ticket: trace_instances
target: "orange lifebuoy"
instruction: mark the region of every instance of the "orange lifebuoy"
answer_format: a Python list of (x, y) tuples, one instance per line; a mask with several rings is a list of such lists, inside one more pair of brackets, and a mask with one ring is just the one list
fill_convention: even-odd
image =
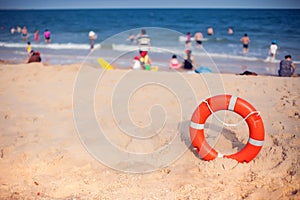
[[(264, 126), (261, 117), (253, 106), (242, 98), (237, 97), (230, 95), (219, 95), (207, 99), (207, 100), (202, 102), (196, 109), (193, 114), (191, 121), (190, 128), (190, 135), (193, 145), (196, 149), (198, 153), (203, 159), (207, 161), (212, 160), (218, 157), (222, 157), (234, 159), (240, 162), (248, 162), (255, 158), (261, 149), (263, 145), (264, 139)], [(218, 152), (213, 148), (209, 145), (205, 139), (204, 130), (204, 125), (208, 117), (214, 112), (220, 111), (221, 110), (229, 110), (235, 112), (245, 119), (249, 129), (249, 138), (247, 143), (244, 148), (240, 151), (234, 154), (228, 155), (224, 155)]]

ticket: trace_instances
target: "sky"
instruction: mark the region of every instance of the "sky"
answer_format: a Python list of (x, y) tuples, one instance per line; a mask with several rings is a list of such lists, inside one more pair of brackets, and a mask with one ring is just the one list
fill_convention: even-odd
[(300, 9), (300, 0), (0, 0), (0, 9), (68, 9), (91, 8), (293, 8)]

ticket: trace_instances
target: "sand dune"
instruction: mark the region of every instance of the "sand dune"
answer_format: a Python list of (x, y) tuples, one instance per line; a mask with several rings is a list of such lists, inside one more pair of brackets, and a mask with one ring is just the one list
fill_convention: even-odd
[[(80, 65), (58, 66), (45, 66), (41, 64), (31, 64), (9, 65), (1, 64), (0, 69), (0, 199), (221, 199), (300, 199), (299, 165), (300, 151), (300, 95), (299, 78), (286, 78), (266, 76), (240, 76), (229, 74), (208, 74), (204, 75), (183, 73), (115, 70), (103, 72), (92, 67), (86, 67), (83, 71)], [(189, 122), (193, 111), (202, 99), (223, 92), (241, 97), (252, 103), (260, 113), (265, 125), (266, 139), (262, 150), (252, 162), (242, 164), (230, 159), (218, 159), (208, 162), (201, 160), (188, 145), (189, 134), (188, 130)], [(91, 127), (87, 126), (85, 132), (78, 133), (79, 128), (89, 123), (89, 118), (78, 123), (74, 117), (74, 105), (77, 101), (86, 104), (93, 102), (95, 120), (100, 124), (109, 141), (126, 151), (136, 153), (150, 153), (169, 143), (179, 131), (184, 150), (178, 148), (177, 157), (165, 167), (153, 166), (159, 169), (146, 173), (128, 173), (115, 170), (94, 158), (83, 145), (88, 139)], [(244, 123), (241, 127), (225, 127), (218, 141), (218, 147), (224, 152), (234, 152), (241, 148), (247, 139), (247, 127)], [(125, 171), (134, 166), (138, 171), (148, 167), (137, 163), (129, 165), (125, 158), (121, 163), (111, 164)], [(79, 73), (85, 75), (82, 84), (86, 91), (79, 91), (78, 96), (75, 96)], [(229, 113), (225, 113), (227, 122), (234, 123), (240, 118)], [(97, 85), (91, 85), (87, 77), (96, 77), (99, 73), (101, 77), (95, 81)], [(90, 89), (94, 91), (92, 100), (83, 95)], [(91, 147), (102, 144), (95, 140)], [(104, 152), (109, 156), (114, 157), (113, 152)], [(137, 136), (148, 140), (137, 140)], [(212, 129), (221, 125), (215, 124)]]

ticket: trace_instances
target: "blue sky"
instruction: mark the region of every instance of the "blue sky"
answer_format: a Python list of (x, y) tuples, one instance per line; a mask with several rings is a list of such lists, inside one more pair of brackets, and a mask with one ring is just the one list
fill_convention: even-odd
[(74, 8), (296, 8), (300, 9), (300, 0), (0, 0), (0, 9), (41, 9)]

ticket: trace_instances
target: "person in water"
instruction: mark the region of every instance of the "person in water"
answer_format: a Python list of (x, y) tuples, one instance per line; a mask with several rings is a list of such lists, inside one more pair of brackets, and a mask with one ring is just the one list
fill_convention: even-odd
[(243, 44), (243, 53), (246, 54), (248, 53), (248, 51), (250, 40), (249, 36), (248, 36), (246, 32), (244, 35), (240, 40)]
[(35, 30), (34, 35), (34, 39), (37, 43), (39, 40), (39, 30)]
[(89, 34), (90, 46), (90, 50), (93, 51), (94, 49), (95, 40), (97, 39), (97, 35), (94, 31), (90, 31)]
[(51, 39), (51, 33), (47, 28), (44, 33), (44, 38), (46, 43), (50, 43)]
[(26, 27), (27, 26), (24, 26), (21, 31), (22, 39), (25, 41), (27, 41), (28, 37), (28, 31)]
[(208, 26), (207, 33), (207, 34), (211, 36), (212, 35), (214, 34), (213, 28), (210, 26), (209, 28)]
[(140, 33), (137, 37), (140, 54), (141, 53), (145, 51), (148, 52), (150, 48), (151, 44), (151, 40), (149, 36), (147, 34), (145, 29), (142, 29), (140, 32)]
[(42, 58), (41, 60), (40, 52), (35, 52), (32, 50), (31, 49), (30, 56), (27, 63), (37, 62), (41, 62)]
[(277, 53), (278, 46), (277, 45), (277, 41), (275, 40), (273, 40), (270, 46), (269, 50), (269, 54), (271, 58), (272, 61), (274, 61)]
[(234, 28), (230, 27), (228, 29), (228, 35), (233, 35), (233, 29)]
[(196, 32), (194, 36), (194, 38), (196, 42), (197, 47), (202, 47), (202, 44), (203, 36), (201, 32)]
[(296, 68), (293, 62), (292, 63), (292, 59), (291, 55), (286, 55), (284, 60), (281, 60), (280, 65), (278, 72), (278, 75), (282, 77), (289, 77), (294, 76), (295, 70)]

